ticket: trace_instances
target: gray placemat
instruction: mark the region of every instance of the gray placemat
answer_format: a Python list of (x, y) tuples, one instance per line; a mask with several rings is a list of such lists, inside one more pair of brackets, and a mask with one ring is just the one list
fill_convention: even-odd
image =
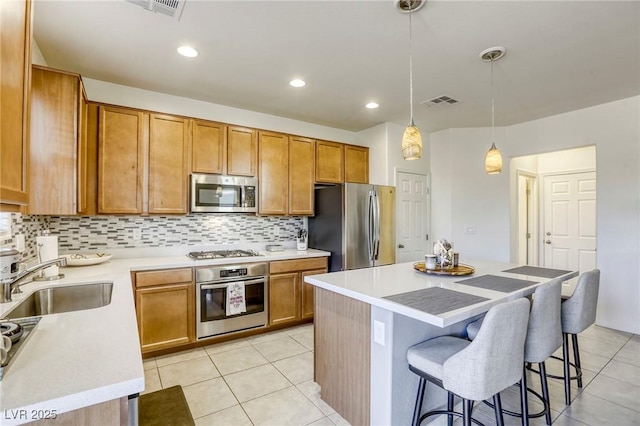
[(489, 300), (485, 298), (439, 287), (433, 287), (409, 292), (390, 296), (384, 298), (403, 305), (431, 314), (436, 315)]
[(522, 266), (502, 271), (502, 272), (518, 274), (548, 278), (555, 278), (560, 276), (571, 272), (572, 271), (530, 266)]
[(538, 282), (491, 275), (484, 275), (482, 276), (476, 277), (460, 281), (456, 281), (456, 283), (502, 292), (506, 292), (507, 293), (525, 288), (537, 283)]

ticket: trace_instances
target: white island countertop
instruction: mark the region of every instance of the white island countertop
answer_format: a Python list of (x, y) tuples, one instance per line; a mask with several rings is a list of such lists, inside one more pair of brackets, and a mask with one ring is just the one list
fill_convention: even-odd
[[(519, 266), (514, 264), (473, 260), (465, 263), (475, 267), (475, 274), (466, 276), (448, 276), (427, 274), (414, 269), (413, 262), (309, 276), (305, 278), (305, 282), (367, 303), (439, 327), (446, 327), (485, 312), (492, 306), (501, 302), (532, 294), (538, 285), (556, 280), (564, 281), (577, 276), (578, 272), (570, 271), (555, 278), (546, 278), (538, 276), (508, 273), (503, 271)], [(389, 297), (432, 287), (438, 287), (467, 295), (482, 297), (487, 300), (456, 309), (449, 310), (436, 314), (418, 309), (387, 299)], [(530, 285), (511, 292), (495, 291), (463, 284), (457, 282), (484, 275), (490, 275), (534, 282)]]
[(0, 382), (0, 424), (5, 425), (26, 423), (32, 418), (14, 418), (21, 409), (28, 415), (36, 410), (54, 410), (59, 414), (144, 391), (144, 376), (130, 272), (136, 271), (237, 263), (259, 262), (329, 256), (328, 252), (316, 250), (299, 251), (290, 249), (278, 252), (259, 251), (263, 256), (256, 257), (195, 261), (187, 257), (185, 250), (181, 254), (161, 252), (162, 256), (151, 256), (152, 251), (144, 251), (145, 257), (139, 257), (141, 253), (132, 249), (130, 258), (125, 250), (120, 250), (117, 256), (102, 264), (88, 266), (59, 268), (65, 276), (62, 280), (43, 282), (30, 282), (21, 286), (23, 293), (13, 295), (13, 302), (0, 303), (0, 318), (4, 318), (7, 313), (23, 299), (38, 289), (84, 283), (113, 282), (112, 300), (109, 305), (93, 309), (43, 316), (37, 327), (17, 356), (12, 360)]

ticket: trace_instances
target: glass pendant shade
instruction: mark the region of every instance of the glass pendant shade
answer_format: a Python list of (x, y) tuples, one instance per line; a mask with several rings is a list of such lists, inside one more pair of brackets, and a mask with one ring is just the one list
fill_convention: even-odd
[(491, 147), (487, 153), (485, 159), (485, 169), (487, 174), (498, 174), (502, 172), (502, 157), (500, 151), (496, 147), (494, 142)]
[(411, 122), (406, 128), (403, 134), (402, 141), (402, 152), (404, 160), (413, 160), (420, 159), (422, 154), (422, 139), (421, 134), (418, 128)]

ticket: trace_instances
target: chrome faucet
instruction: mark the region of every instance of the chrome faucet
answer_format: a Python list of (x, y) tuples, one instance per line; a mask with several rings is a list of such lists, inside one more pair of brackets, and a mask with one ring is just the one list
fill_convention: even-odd
[(32, 274), (43, 269), (54, 265), (61, 266), (66, 266), (67, 262), (67, 257), (61, 257), (59, 258), (50, 260), (40, 263), (29, 268), (20, 273), (13, 279), (2, 282), (2, 292), (0, 295), (0, 303), (8, 302), (12, 302), (11, 296), (15, 289), (19, 286), (22, 281)]

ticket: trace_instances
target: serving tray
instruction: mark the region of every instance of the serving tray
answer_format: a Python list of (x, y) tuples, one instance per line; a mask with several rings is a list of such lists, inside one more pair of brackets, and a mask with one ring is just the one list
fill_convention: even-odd
[(459, 276), (469, 275), (474, 274), (475, 270), (471, 265), (460, 264), (450, 269), (443, 269), (438, 267), (435, 269), (427, 269), (424, 262), (418, 262), (413, 265), (414, 269), (420, 272), (428, 274), (438, 275)]
[(99, 264), (108, 261), (112, 256), (112, 254), (104, 253), (75, 253), (73, 254), (68, 254), (64, 255), (67, 259), (67, 266), (86, 266)]

